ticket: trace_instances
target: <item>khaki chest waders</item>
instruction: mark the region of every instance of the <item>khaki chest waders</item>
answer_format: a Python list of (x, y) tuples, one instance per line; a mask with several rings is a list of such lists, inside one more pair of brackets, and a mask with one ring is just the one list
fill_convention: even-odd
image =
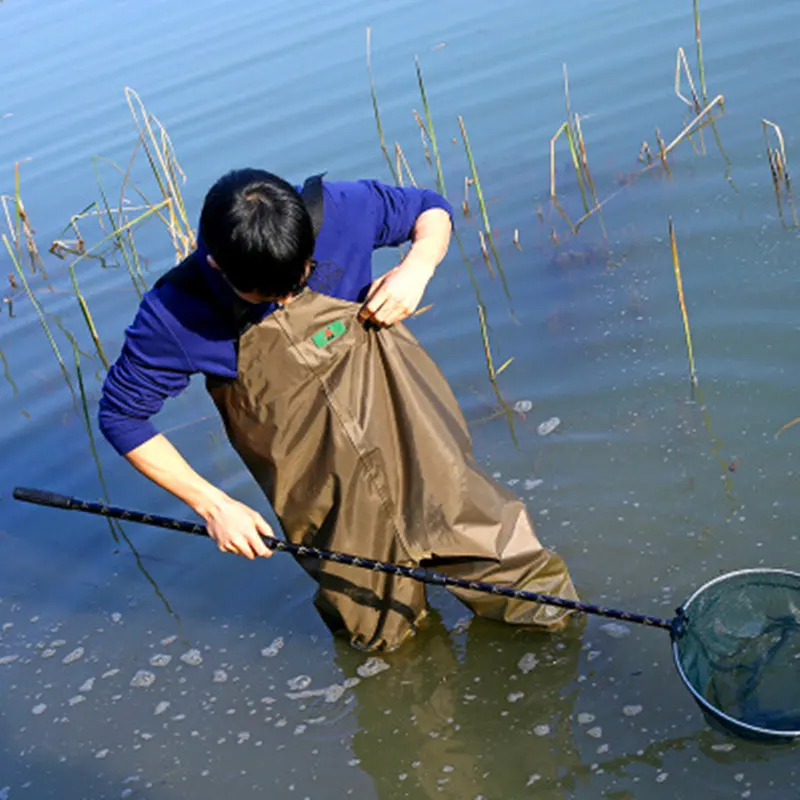
[[(208, 381), (208, 388), (224, 421), (230, 441), (270, 501), (291, 542), (399, 563), (430, 564), (455, 576), (508, 584), (567, 597), (576, 597), (563, 560), (541, 547), (523, 504), (477, 468), (464, 418), (442, 373), (404, 325), (368, 331), (357, 320), (360, 305), (307, 291), (244, 332), (239, 341), (238, 378), (232, 382)], [(347, 630), (354, 645), (366, 649), (393, 649), (413, 631), (425, 609), (425, 587), (409, 579), (357, 570), (335, 563), (301, 559), (302, 566), (320, 584), (315, 603), (332, 630)], [(520, 624), (558, 625), (565, 614), (561, 610), (459, 590), (453, 592), (479, 615)]]

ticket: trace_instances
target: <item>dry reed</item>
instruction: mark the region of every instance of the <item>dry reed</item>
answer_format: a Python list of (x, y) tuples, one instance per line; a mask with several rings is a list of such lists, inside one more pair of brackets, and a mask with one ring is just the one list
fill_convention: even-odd
[[(794, 227), (800, 225), (794, 200), (784, 139), (780, 126), (766, 119), (762, 119), (762, 130), (764, 137), (768, 161), (770, 167), (780, 218), (785, 223), (783, 212), (782, 197), (784, 188), (792, 214)], [(775, 131), (779, 146), (775, 148), (771, 147), (768, 132), (770, 128)]]
[(669, 230), (670, 242), (679, 302), (684, 328), (690, 371), (690, 378), (692, 390), (696, 387), (698, 382), (695, 367), (692, 340), (685, 300), (678, 254), (674, 225), (671, 216), (669, 219)]

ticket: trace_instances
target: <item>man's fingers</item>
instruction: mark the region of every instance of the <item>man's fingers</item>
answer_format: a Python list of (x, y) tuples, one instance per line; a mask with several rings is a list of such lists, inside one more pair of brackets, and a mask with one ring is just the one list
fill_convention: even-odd
[(382, 311), (391, 298), (383, 294), (376, 294), (372, 299), (363, 306), (359, 316), (361, 322), (371, 321), (378, 322), (380, 321)]
[[(255, 521), (256, 530), (262, 536), (273, 537), (273, 532), (271, 528), (265, 520), (259, 516)], [(258, 546), (256, 550), (256, 555), (264, 557), (270, 557), (273, 553), (272, 549), (268, 547), (264, 541), (259, 537), (258, 542)]]
[(401, 304), (396, 304), (384, 323), (385, 325), (390, 326), (399, 323), (408, 317), (411, 313), (407, 307)]

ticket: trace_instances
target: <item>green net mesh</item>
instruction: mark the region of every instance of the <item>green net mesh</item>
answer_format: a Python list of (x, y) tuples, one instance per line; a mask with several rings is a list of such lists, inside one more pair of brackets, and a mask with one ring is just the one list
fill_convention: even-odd
[(762, 730), (800, 735), (800, 575), (774, 570), (749, 570), (730, 574), (703, 587), (684, 605), (685, 625), (674, 639), (676, 660), (684, 678), (695, 692), (715, 709), (736, 722)]

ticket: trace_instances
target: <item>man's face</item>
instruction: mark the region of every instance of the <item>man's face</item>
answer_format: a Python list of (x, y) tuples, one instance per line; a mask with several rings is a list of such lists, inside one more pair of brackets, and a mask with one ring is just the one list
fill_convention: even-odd
[[(207, 259), (208, 263), (213, 269), (217, 270), (234, 293), (246, 302), (256, 305), (272, 302), (280, 304), (284, 304), (289, 301), (292, 297), (284, 297), (278, 298), (264, 295), (259, 292), (242, 292), (237, 289), (229, 282), (220, 268), (211, 255), (207, 255)], [(310, 273), (311, 261), (306, 266), (306, 275)]]

